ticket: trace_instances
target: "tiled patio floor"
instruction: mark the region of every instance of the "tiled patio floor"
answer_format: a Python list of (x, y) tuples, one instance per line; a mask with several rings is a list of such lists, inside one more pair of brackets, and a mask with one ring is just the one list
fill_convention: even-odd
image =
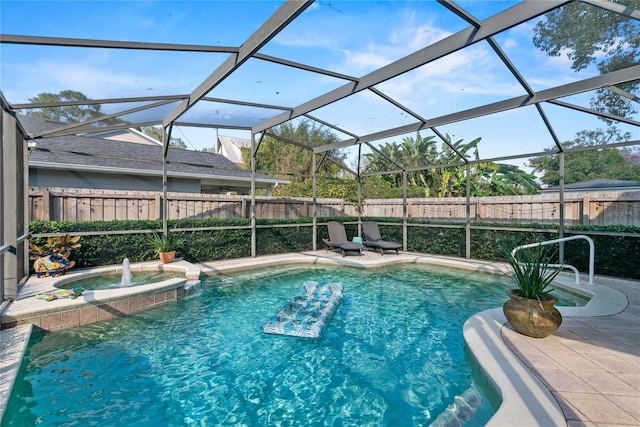
[(607, 284), (626, 295), (629, 301), (627, 308), (620, 314), (597, 317), (565, 317), (559, 330), (545, 339), (530, 338), (516, 333), (508, 327), (502, 328), (502, 337), (515, 354), (535, 373), (550, 390), (560, 405), (569, 427), (589, 427), (640, 426), (640, 286), (619, 284)]

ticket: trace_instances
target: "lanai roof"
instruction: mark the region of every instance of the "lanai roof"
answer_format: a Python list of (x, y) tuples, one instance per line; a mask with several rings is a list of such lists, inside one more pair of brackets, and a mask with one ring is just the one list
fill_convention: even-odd
[[(73, 26), (55, 22), (34, 26), (12, 14), (13, 2), (3, 2), (1, 45), (3, 78), (1, 90), (14, 109), (25, 112), (35, 108), (65, 106), (69, 103), (32, 104), (25, 99), (54, 89), (37, 86), (37, 79), (24, 80), (14, 69), (19, 66), (33, 75), (51, 70), (45, 64), (53, 58), (70, 74), (65, 89), (80, 90), (90, 98), (86, 103), (100, 105), (109, 118), (123, 119), (127, 124), (105, 126), (101, 129), (151, 125), (240, 129), (256, 134), (258, 141), (275, 126), (305, 118), (330, 129), (339, 136), (340, 142), (313, 148), (318, 153), (339, 148), (360, 155), (360, 149), (375, 150), (384, 143), (399, 140), (418, 131), (444, 141), (444, 134), (461, 135), (468, 128), (484, 139), (479, 147), (480, 160), (496, 161), (525, 158), (541, 154), (549, 147), (556, 152), (572, 150), (563, 144), (577, 131), (602, 126), (598, 119), (609, 119), (631, 135), (630, 140), (613, 143), (607, 146), (636, 145), (640, 143), (640, 121), (637, 113), (632, 117), (621, 117), (593, 110), (588, 101), (600, 89), (637, 104), (637, 98), (619, 88), (626, 83), (640, 81), (640, 64), (636, 63), (601, 75), (590, 68), (562, 80), (545, 81), (521, 59), (512, 44), (518, 32), (531, 32), (532, 25), (553, 10), (578, 4), (599, 12), (601, 21), (616, 25), (625, 20), (640, 26), (640, 13), (629, 0), (614, 2), (603, 0), (549, 1), (398, 2), (396, 6), (414, 10), (415, 16), (428, 22), (418, 28), (430, 33), (415, 35), (413, 45), (399, 46), (385, 54), (366, 47), (376, 34), (384, 33), (389, 41), (398, 35), (390, 29), (403, 25), (369, 13), (376, 2), (315, 2), (310, 1), (153, 3), (149, 7), (168, 9), (167, 26), (179, 10), (192, 24), (169, 32), (152, 25), (143, 38), (131, 41), (117, 35), (127, 33), (125, 23), (102, 29), (96, 16), (84, 16), (81, 4), (67, 3), (75, 20), (94, 24)], [(101, 55), (130, 59), (132, 70), (118, 70), (118, 76), (137, 73), (132, 64), (151, 64), (140, 80), (124, 94), (120, 85), (91, 87), (81, 77), (110, 70), (87, 70), (87, 57), (97, 58)], [(103, 118), (35, 134), (35, 139), (77, 135), (100, 123)], [(323, 37), (341, 34), (341, 28), (357, 29), (362, 36), (341, 50), (321, 43)], [(462, 65), (460, 53), (465, 52), (477, 63), (475, 84), (469, 83), (454, 72)], [(351, 55), (358, 50), (369, 55), (361, 55), (362, 67), (352, 71), (338, 65), (337, 53)], [(432, 99), (427, 93), (418, 99), (410, 95), (429, 85), (452, 88), (449, 96)], [(175, 84), (169, 88), (154, 78), (157, 71), (154, 61), (175, 73)], [(233, 21), (240, 29), (233, 41), (215, 29), (224, 21)], [(101, 5), (106, 16), (122, 16), (126, 3), (106, 2)], [(192, 40), (189, 29), (203, 24), (210, 30), (206, 40)], [(215, 15), (216, 3), (235, 5)], [(187, 72), (187, 68), (198, 68), (201, 78)], [(313, 16), (323, 13), (321, 29)], [(302, 44), (316, 34), (317, 43)], [(474, 161), (461, 155), (461, 163)], [(32, 7), (47, 9), (46, 2)]]

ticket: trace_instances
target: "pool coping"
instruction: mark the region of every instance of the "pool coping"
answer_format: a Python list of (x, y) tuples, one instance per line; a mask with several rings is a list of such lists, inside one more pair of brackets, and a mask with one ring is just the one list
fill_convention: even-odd
[[(550, 391), (532, 371), (517, 357), (504, 341), (501, 334), (507, 322), (500, 307), (478, 313), (467, 320), (462, 328), (466, 343), (486, 378), (500, 396), (501, 404), (486, 426), (532, 426), (567, 425), (566, 419), (557, 401)], [(358, 268), (379, 268), (391, 266), (412, 264), (441, 266), (485, 274), (503, 275), (509, 268), (503, 263), (410, 253), (401, 253), (397, 255), (380, 255), (369, 253), (356, 257), (342, 257), (329, 251), (315, 251), (199, 263), (195, 265), (182, 261), (180, 268), (184, 268), (193, 275), (195, 271), (210, 276), (246, 271), (263, 268), (298, 265), (348, 266)], [(573, 276), (561, 275), (556, 279), (560, 286), (592, 297), (591, 301), (584, 307), (558, 307), (564, 316), (601, 316), (619, 313), (627, 306), (627, 300), (624, 294), (602, 285), (576, 285), (572, 283)], [(0, 331), (0, 337), (3, 344), (0, 350), (0, 373), (10, 375), (15, 368), (13, 380), (3, 381), (0, 387), (0, 421), (5, 409), (33, 327), (24, 326)], [(113, 298), (135, 288), (114, 289)], [(45, 301), (36, 300), (30, 296), (25, 299), (45, 304), (51, 304)], [(8, 355), (4, 350), (6, 342), (10, 342)], [(154, 285), (142, 285), (134, 288), (148, 287)], [(108, 271), (118, 267), (104, 267)], [(7, 381), (11, 385), (6, 391)], [(68, 304), (78, 300), (68, 300)]]
[[(463, 334), (466, 342), (487, 381), (496, 389), (502, 401), (496, 412), (486, 425), (490, 427), (515, 426), (538, 426), (542, 427), (567, 425), (566, 417), (556, 398), (546, 385), (522, 361), (506, 344), (503, 337), (503, 330), (509, 326), (501, 307), (479, 312), (467, 320), (463, 327)], [(556, 287), (575, 291), (591, 298), (584, 307), (557, 307), (564, 317), (584, 317), (607, 316), (620, 313), (627, 307), (628, 301), (625, 295), (618, 291), (599, 284), (589, 285), (576, 285), (572, 275), (562, 275), (555, 281)]]

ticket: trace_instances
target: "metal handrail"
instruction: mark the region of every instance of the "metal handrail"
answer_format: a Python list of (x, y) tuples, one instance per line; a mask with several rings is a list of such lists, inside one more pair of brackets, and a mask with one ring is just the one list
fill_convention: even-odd
[[(577, 236), (572, 236), (540, 242), (519, 246), (513, 249), (511, 253), (516, 262), (515, 253), (522, 249), (549, 245), (562, 242), (579, 239), (583, 239), (588, 241), (590, 247), (589, 264), (589, 278), (588, 285), (593, 285), (595, 249), (594, 241), (589, 237), (585, 235), (575, 235)], [(580, 284), (579, 272), (574, 266), (563, 264), (548, 264), (549, 267), (563, 268), (567, 268), (574, 271), (576, 280), (575, 283)]]

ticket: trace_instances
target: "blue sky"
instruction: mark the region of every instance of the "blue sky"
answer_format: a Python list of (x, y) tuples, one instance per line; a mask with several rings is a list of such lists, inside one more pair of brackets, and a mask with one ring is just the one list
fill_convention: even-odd
[[(96, 1), (46, 2), (1, 0), (0, 7), (2, 33), (8, 34), (227, 46), (238, 46), (258, 28), (279, 6), (281, 1), (198, 1), (194, 2), (150, 1)], [(359, 77), (466, 27), (464, 22), (434, 1), (321, 1), (315, 3), (260, 52)], [(39, 93), (74, 89), (94, 99), (189, 93), (226, 59), (226, 54), (158, 52), (0, 45), (0, 88), (11, 104), (25, 102)], [(382, 84), (378, 88), (428, 119), (464, 109), (521, 95), (525, 93), (486, 43), (480, 43)], [(242, 66), (237, 78), (226, 81), (214, 90), (211, 96), (287, 106), (293, 106), (342, 85), (343, 81), (253, 60)], [(531, 108), (455, 125), (444, 126), (439, 131), (467, 140), (482, 136), (481, 157), (492, 157), (538, 151), (551, 146), (552, 141), (535, 110)], [(575, 74), (565, 54), (552, 59), (532, 45), (534, 22), (527, 22), (495, 38), (535, 91), (552, 87), (596, 74), (592, 68)], [(356, 98), (338, 102), (312, 114), (360, 134), (364, 134), (416, 121), (369, 94), (363, 93)], [(595, 119), (550, 106), (548, 112), (561, 140), (572, 139), (578, 130), (604, 126)], [(195, 149), (213, 146), (215, 130), (180, 128), (173, 133)], [(483, 19), (517, 3), (494, 1), (458, 1), (474, 16)], [(220, 129), (220, 134), (250, 137), (249, 132)], [(571, 101), (587, 107), (590, 94), (573, 97)], [(516, 164), (523, 166), (526, 161), (520, 159)]]

